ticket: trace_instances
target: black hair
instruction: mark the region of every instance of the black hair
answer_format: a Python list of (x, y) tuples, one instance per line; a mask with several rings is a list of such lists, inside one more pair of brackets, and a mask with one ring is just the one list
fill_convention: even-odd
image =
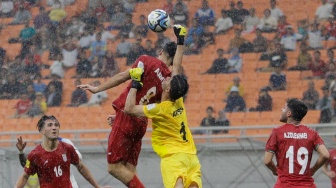
[(319, 53), (317, 54), (321, 55), (321, 52), (319, 50), (315, 50), (314, 53)]
[(270, 9), (266, 8), (266, 10), (265, 8), (263, 12), (268, 11), (270, 13), (271, 13)]
[(175, 101), (181, 97), (185, 96), (188, 91), (189, 87), (189, 85), (187, 81), (187, 78), (183, 75), (176, 75), (171, 78), (170, 89), (169, 94), (171, 99)]
[(333, 50), (330, 48), (327, 50), (327, 53), (331, 53), (334, 54)]
[(207, 112), (209, 110), (214, 111), (213, 107), (212, 106), (208, 106), (206, 110)]
[(287, 100), (287, 106), (290, 110), (292, 114), (292, 118), (296, 121), (300, 121), (304, 118), (307, 113), (308, 109), (307, 105), (298, 99), (296, 98), (291, 98)]
[(221, 12), (221, 14), (227, 14), (228, 12), (224, 9), (222, 9)]
[(169, 42), (167, 43), (166, 43), (163, 49), (163, 51), (167, 53), (169, 56), (169, 57), (173, 58), (175, 56), (177, 45), (175, 42)]
[(43, 115), (39, 121), (38, 120), (37, 127), (38, 131), (41, 132), (41, 131), (44, 126), (46, 120), (56, 120), (58, 123), (58, 121), (52, 114), (51, 116)]
[(324, 91), (328, 91), (329, 89), (330, 88), (326, 85), (325, 84), (322, 88), (321, 86), (321, 90)]

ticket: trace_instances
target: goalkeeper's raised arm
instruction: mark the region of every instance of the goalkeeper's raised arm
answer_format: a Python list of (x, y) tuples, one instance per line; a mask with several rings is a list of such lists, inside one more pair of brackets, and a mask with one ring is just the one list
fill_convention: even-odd
[(181, 64), (182, 66), (182, 61), (184, 50), (184, 37), (185, 37), (187, 33), (187, 29), (184, 27), (180, 25), (174, 25), (173, 27), (175, 35), (176, 35), (177, 39), (177, 48), (173, 61), (172, 78), (174, 75), (181, 74), (182, 74), (182, 69)]

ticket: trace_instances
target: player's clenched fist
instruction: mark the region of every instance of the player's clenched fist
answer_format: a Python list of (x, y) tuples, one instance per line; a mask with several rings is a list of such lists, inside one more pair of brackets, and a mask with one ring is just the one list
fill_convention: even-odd
[(177, 45), (183, 45), (184, 43), (184, 38), (187, 33), (187, 29), (184, 27), (180, 25), (174, 25), (173, 27), (175, 35), (176, 35), (177, 39)]
[(132, 80), (140, 82), (141, 81), (141, 77), (143, 73), (143, 69), (141, 68), (133, 68), (129, 70), (130, 75), (132, 79)]
[(173, 28), (174, 28), (174, 32), (177, 37), (184, 37), (187, 33), (187, 29), (181, 25), (174, 25)]
[(107, 121), (108, 119), (108, 125), (111, 126), (112, 126), (115, 119), (116, 115), (108, 115)]

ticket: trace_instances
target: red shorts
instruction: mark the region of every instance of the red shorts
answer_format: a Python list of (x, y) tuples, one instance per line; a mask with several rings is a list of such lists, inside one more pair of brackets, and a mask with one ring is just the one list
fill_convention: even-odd
[(290, 182), (292, 183), (288, 182), (282, 183), (279, 179), (278, 177), (277, 180), (277, 181), (275, 185), (274, 184), (274, 188), (316, 188), (316, 184), (315, 186), (314, 182), (294, 182), (296, 183)]
[(110, 133), (108, 141), (107, 156), (107, 162), (110, 164), (114, 164), (120, 162), (120, 161), (127, 162), (135, 166), (137, 165), (138, 158), (141, 150), (142, 139), (146, 132), (147, 126), (147, 119), (141, 119), (137, 117), (128, 115), (119, 110), (116, 110), (116, 116), (112, 126), (112, 129)]

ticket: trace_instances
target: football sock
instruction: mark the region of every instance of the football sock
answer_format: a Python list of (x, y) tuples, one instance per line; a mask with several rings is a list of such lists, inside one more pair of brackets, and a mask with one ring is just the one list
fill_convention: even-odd
[(134, 176), (130, 182), (128, 182), (127, 187), (130, 188), (145, 188), (144, 186), (137, 177), (135, 174)]

